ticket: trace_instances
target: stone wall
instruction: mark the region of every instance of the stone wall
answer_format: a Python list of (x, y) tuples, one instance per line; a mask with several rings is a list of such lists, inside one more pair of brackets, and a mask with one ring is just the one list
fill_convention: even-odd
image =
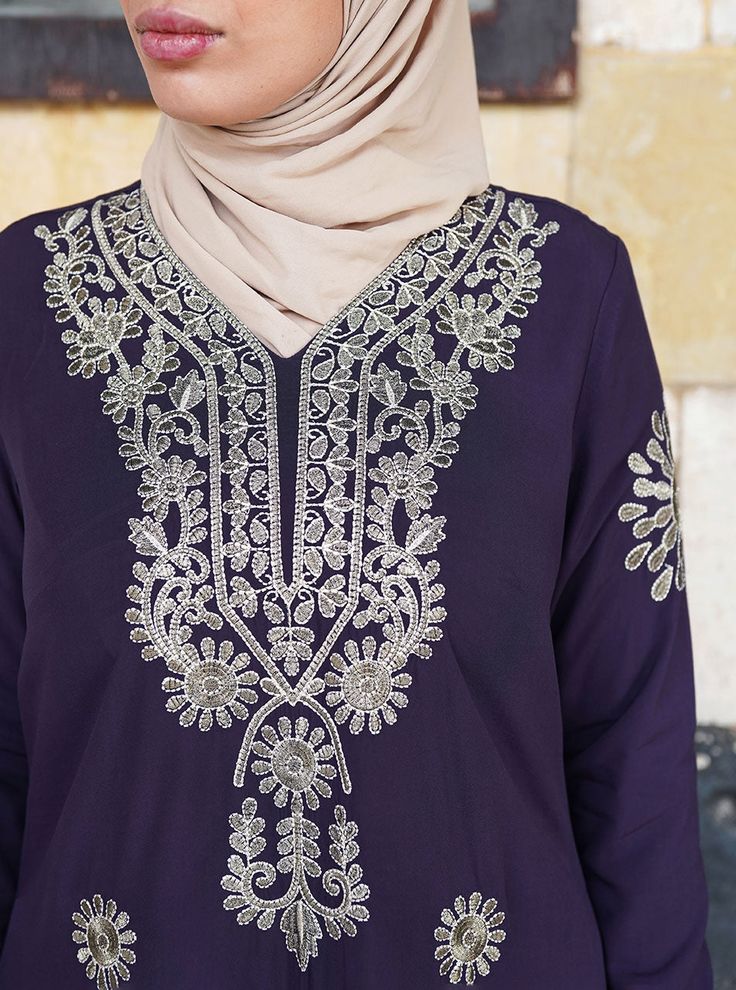
[[(556, 106), (485, 106), (482, 115), (492, 180), (516, 190), (550, 195), (578, 207), (623, 237), (631, 252), (666, 388), (678, 468), (696, 671), (699, 721), (736, 725), (736, 308), (730, 298), (736, 291), (736, 0), (580, 0), (580, 95), (573, 104)], [(141, 158), (154, 133), (158, 110), (130, 106), (100, 107), (0, 104), (0, 126), (5, 137), (0, 152), (0, 227), (26, 213), (70, 203), (128, 183), (138, 175)]]

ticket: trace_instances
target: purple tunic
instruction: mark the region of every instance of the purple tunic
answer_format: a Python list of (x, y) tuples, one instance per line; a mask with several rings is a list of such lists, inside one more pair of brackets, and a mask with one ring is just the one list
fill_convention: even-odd
[(131, 990), (408, 990), (475, 984), (512, 990), (713, 990), (696, 792), (693, 666), (675, 476), (662, 384), (626, 247), (620, 238), (569, 205), (492, 186), (466, 201), (448, 223), (416, 239), (297, 354), (285, 359), (266, 349), (172, 253), (137, 182), (88, 201), (23, 218), (1, 232), (0, 249), (0, 990), (112, 990), (128, 979)]

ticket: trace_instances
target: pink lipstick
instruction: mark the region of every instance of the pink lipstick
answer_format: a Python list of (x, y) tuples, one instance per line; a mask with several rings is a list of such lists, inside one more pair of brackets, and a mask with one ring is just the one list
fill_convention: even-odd
[(136, 18), (134, 26), (139, 33), (141, 48), (145, 54), (154, 59), (170, 61), (189, 59), (202, 53), (223, 34), (202, 20), (195, 18), (171, 8), (157, 7), (145, 11)]

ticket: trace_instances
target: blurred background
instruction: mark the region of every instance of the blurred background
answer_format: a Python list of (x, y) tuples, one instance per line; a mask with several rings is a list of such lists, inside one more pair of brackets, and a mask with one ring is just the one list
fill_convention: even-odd
[[(622, 236), (630, 249), (665, 386), (679, 481), (688, 592), (695, 657), (698, 723), (696, 742), (701, 803), (701, 830), (711, 896), (709, 939), (716, 967), (718, 990), (736, 989), (736, 309), (731, 297), (736, 291), (736, 0), (579, 0), (508, 0), (471, 0), (483, 126), (492, 181), (517, 191), (548, 195), (574, 205)], [(133, 182), (156, 125), (158, 110), (146, 97), (130, 41), (121, 31), (116, 0), (60, 0), (47, 4), (0, 1), (0, 125), (4, 139), (0, 147), (0, 228), (28, 213), (69, 204)], [(53, 66), (57, 46), (48, 45), (63, 7), (69, 33), (69, 64)], [(71, 42), (81, 30), (90, 38), (91, 50)]]

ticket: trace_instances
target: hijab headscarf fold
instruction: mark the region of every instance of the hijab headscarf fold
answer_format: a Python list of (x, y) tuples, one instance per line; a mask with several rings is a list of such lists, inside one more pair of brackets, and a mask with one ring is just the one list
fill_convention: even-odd
[(480, 193), (489, 183), (479, 115), (477, 83), (467, 0), (343, 0), (343, 37), (332, 59), (315, 80), (271, 113), (235, 126), (200, 125), (161, 115), (155, 137), (142, 163), (141, 182), (156, 223), (173, 250), (200, 280), (271, 350), (287, 358), (302, 349), (322, 326), (377, 276), (413, 238), (447, 222), (468, 195)]

